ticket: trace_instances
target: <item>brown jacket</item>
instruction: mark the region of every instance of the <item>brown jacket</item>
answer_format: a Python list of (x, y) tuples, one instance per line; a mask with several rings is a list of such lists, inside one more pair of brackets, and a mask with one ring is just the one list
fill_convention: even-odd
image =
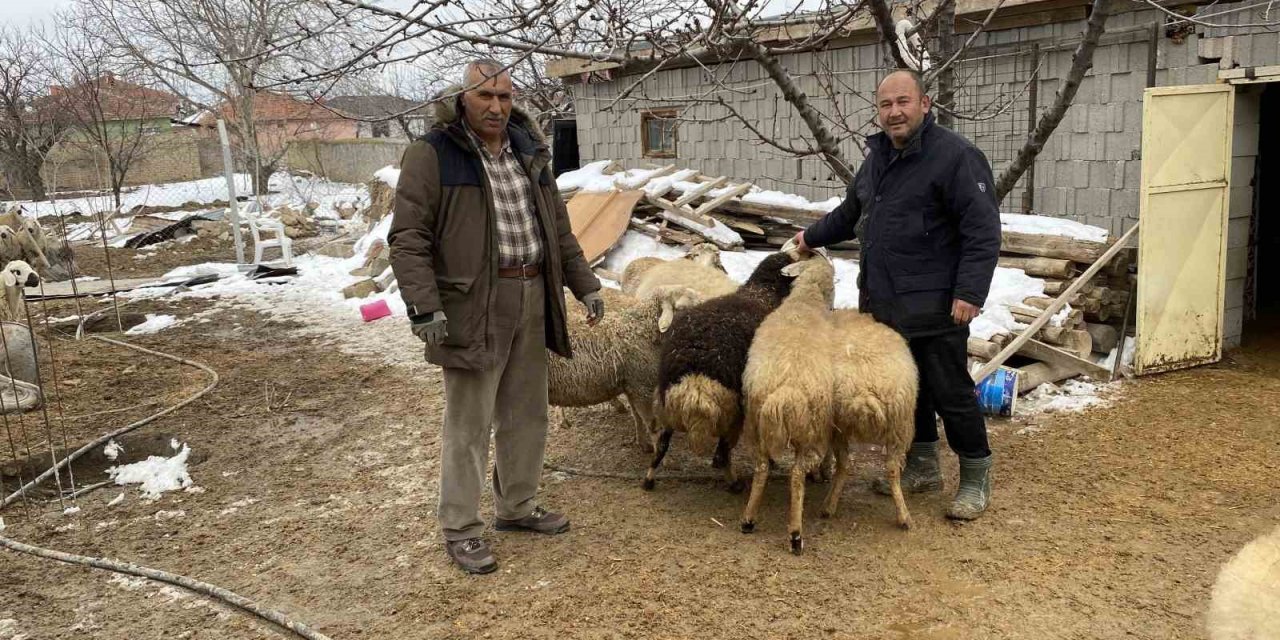
[[(437, 105), (437, 122), (426, 136), (412, 143), (403, 155), (391, 229), (388, 235), (392, 266), (410, 317), (443, 310), (447, 319), (447, 337), (439, 348), (427, 348), (427, 360), (440, 366), (477, 370), (493, 366), (495, 359), (494, 345), (489, 343), (490, 314), (495, 304), (498, 261), (492, 192), (481, 159), (467, 138), (455, 104)], [(569, 218), (550, 168), (549, 149), (535, 122), (521, 110), (513, 109), (507, 130), (512, 148), (530, 176), (544, 247), (543, 271), (546, 284), (546, 347), (565, 357), (571, 357), (562, 289), (566, 285), (578, 299), (599, 290), (601, 285), (590, 269), (571, 230)]]

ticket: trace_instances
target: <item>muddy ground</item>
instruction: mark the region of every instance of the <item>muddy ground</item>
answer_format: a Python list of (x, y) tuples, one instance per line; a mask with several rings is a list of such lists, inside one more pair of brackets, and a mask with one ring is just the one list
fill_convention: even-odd
[[(492, 576), (464, 577), (445, 559), (434, 516), (441, 407), (440, 375), (427, 366), (397, 367), (343, 354), (322, 339), (291, 337), (287, 326), (250, 312), (227, 310), (132, 342), (205, 363), (222, 376), (214, 392), (127, 440), (122, 462), (165, 451), (169, 437), (188, 443), (193, 451), (191, 474), (202, 493), (168, 493), (155, 502), (141, 500), (136, 489), (105, 488), (79, 498), (74, 516), (46, 496), (3, 510), (7, 537), (69, 552), (123, 559), (209, 581), (286, 612), (333, 638), (882, 638), (888, 639), (1047, 638), (1200, 638), (1214, 574), (1233, 551), (1280, 521), (1276, 492), (1280, 436), (1280, 338), (1267, 331), (1217, 365), (1127, 383), (1111, 407), (992, 425), (996, 490), (992, 511), (978, 522), (957, 525), (942, 518), (947, 496), (910, 496), (916, 528), (906, 533), (893, 526), (891, 502), (869, 492), (878, 458), (864, 452), (835, 519), (816, 518), (824, 484), (808, 492), (806, 555), (788, 554), (785, 530), (786, 482), (771, 482), (757, 533), (743, 536), (736, 525), (743, 501), (714, 482), (659, 480), (656, 492), (643, 492), (637, 481), (547, 472), (541, 501), (572, 516), (573, 530), (557, 537), (488, 533), (502, 567)], [(0, 551), (0, 638), (272, 638), (284, 634), (250, 618), (168, 586)], [(55, 340), (62, 380), (51, 438), (74, 444), (138, 418), (203, 387), (205, 374), (99, 343)], [(632, 444), (630, 418), (602, 407), (570, 411), (571, 424), (553, 424), (547, 461), (584, 472), (641, 473), (647, 459)], [(44, 424), (28, 414), (13, 446), (0, 442), (0, 461), (15, 474), (28, 454), (40, 459)], [(707, 462), (690, 458), (677, 441), (666, 474), (704, 474)], [(155, 302), (137, 309), (189, 315), (209, 309), (209, 301)], [(77, 468), (77, 486), (101, 480), (107, 461), (98, 455)], [(954, 489), (955, 457), (946, 456), (947, 493)]]

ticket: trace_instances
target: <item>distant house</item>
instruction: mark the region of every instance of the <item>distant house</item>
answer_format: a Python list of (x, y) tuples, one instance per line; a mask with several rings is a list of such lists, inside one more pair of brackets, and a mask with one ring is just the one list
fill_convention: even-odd
[(426, 133), (432, 121), (431, 108), (415, 101), (391, 95), (352, 95), (335, 97), (327, 101), (327, 106), (332, 109), (348, 116), (357, 126), (355, 138), (385, 138), (409, 140)]
[(37, 108), (56, 109), (82, 123), (104, 123), (121, 133), (132, 132), (141, 129), (145, 133), (161, 133), (169, 131), (172, 119), (181, 115), (184, 99), (174, 94), (126, 81), (109, 72), (99, 77), (69, 86), (50, 86), (49, 94)]
[[(340, 115), (324, 100), (314, 101), (301, 99), (287, 94), (263, 91), (255, 94), (253, 108), (253, 120), (259, 142), (268, 146), (282, 146), (294, 140), (336, 140), (356, 137), (357, 129), (356, 122)], [(238, 103), (224, 103), (200, 116), (197, 123), (207, 128), (216, 136), (216, 122), (219, 117), (234, 122)]]

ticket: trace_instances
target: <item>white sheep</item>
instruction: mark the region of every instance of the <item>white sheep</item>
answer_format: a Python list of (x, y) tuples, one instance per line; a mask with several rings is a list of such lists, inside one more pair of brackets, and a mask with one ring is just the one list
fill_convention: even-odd
[(658, 354), (660, 334), (659, 317), (701, 302), (702, 298), (695, 292), (672, 286), (651, 300), (641, 301), (607, 289), (600, 291), (610, 312), (593, 328), (578, 313), (569, 317), (568, 328), (574, 355), (570, 360), (548, 352), (549, 405), (560, 407), (584, 407), (611, 401), (620, 395), (625, 395), (630, 404), (636, 432), (636, 441), (645, 451), (652, 451), (653, 413), (652, 403), (657, 381)]
[(1271, 640), (1280, 638), (1280, 526), (1269, 533), (1262, 535), (1245, 546), (1223, 566), (1214, 585), (1206, 625), (1211, 640)]
[[(728, 280), (719, 257), (719, 249), (712, 243), (701, 243), (693, 246), (685, 256), (674, 260), (667, 260), (651, 257), (639, 258), (628, 264), (624, 270), (620, 284), (623, 292), (638, 298), (645, 299), (651, 295), (654, 288), (663, 285), (693, 283), (700, 284), (697, 279), (686, 276), (685, 272), (691, 268), (699, 274), (704, 274), (711, 270), (717, 271), (724, 279)], [(713, 293), (709, 297), (715, 297), (729, 291)]]
[(40, 277), (28, 263), (22, 260), (15, 260), (10, 262), (4, 267), (3, 276), (3, 286), (4, 304), (0, 306), (0, 321), (9, 321), (22, 322), (26, 319), (23, 307), (24, 288), (38, 286), (40, 282)]
[(757, 330), (751, 346), (743, 376), (743, 391), (745, 410), (744, 435), (755, 448), (755, 470), (750, 494), (740, 523), (744, 534), (754, 531), (758, 511), (767, 482), (771, 463), (790, 449), (795, 459), (791, 470), (789, 530), (792, 552), (798, 554), (803, 551), (802, 522), (806, 473), (820, 464), (831, 447), (835, 383), (830, 344), (833, 334), (831, 311), (834, 295), (834, 268), (825, 257), (813, 257), (783, 268), (783, 275), (795, 276), (790, 293), (776, 310), (769, 314)]

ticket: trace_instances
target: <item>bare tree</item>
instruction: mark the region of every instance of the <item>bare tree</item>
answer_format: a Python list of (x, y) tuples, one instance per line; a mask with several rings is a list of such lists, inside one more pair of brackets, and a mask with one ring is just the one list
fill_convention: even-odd
[(5, 174), (28, 191), (32, 198), (39, 200), (48, 196), (41, 172), (45, 159), (69, 125), (64, 113), (50, 104), (46, 98), (51, 76), (47, 53), (42, 40), (35, 31), (22, 32), (11, 28), (0, 28), (0, 164)]
[(120, 55), (129, 57), (161, 85), (186, 97), (193, 106), (224, 117), (248, 166), (252, 169), (255, 192), (264, 193), (268, 179), (287, 149), (288, 135), (261, 131), (257, 104), (267, 80), (310, 65), (326, 67), (336, 46), (346, 46), (340, 39), (359, 26), (356, 19), (315, 0), (185, 0), (181, 2), (157, 2), (153, 0), (78, 0), (85, 22), (93, 24)]
[(78, 19), (73, 13), (60, 16), (58, 27), (46, 41), (54, 60), (53, 77), (60, 85), (52, 87), (49, 102), (68, 118), (70, 128), (62, 144), (81, 150), (105, 164), (105, 177), (117, 209), (121, 203), (121, 192), (135, 163), (160, 145), (161, 135), (183, 103), (177, 95), (138, 84), (145, 81), (137, 71), (115, 56), (107, 42), (98, 37), (91, 23)]

